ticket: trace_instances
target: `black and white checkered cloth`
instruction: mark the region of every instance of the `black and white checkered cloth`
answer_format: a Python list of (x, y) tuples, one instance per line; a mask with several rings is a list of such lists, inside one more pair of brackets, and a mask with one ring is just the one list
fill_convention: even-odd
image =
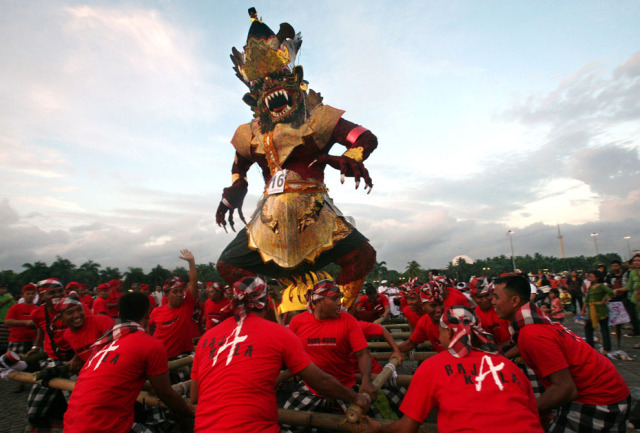
[[(45, 418), (49, 419), (62, 420), (64, 413), (52, 413), (57, 411), (51, 410), (55, 399), (60, 395), (68, 402), (71, 393), (69, 392), (34, 384), (28, 396), (27, 403), (27, 415), (29, 420), (41, 419)], [(49, 359), (44, 364), (44, 368), (51, 368), (63, 365), (64, 361)]]
[(33, 346), (33, 341), (27, 341), (25, 342), (9, 342), (8, 345), (8, 350), (13, 351), (20, 355), (23, 355), (30, 351), (32, 346)]
[(523, 362), (519, 359), (515, 361), (516, 364), (521, 370), (529, 380), (533, 389), (533, 392), (536, 399), (545, 391), (545, 389), (542, 383), (538, 378), (533, 370)]
[(627, 430), (627, 422), (630, 416), (631, 404), (630, 396), (617, 404), (605, 405), (588, 405), (579, 403), (574, 401), (569, 404), (558, 409), (555, 417), (547, 430), (550, 433), (557, 433), (568, 432), (585, 433), (590, 432), (625, 433)]
[(391, 409), (395, 412), (399, 414), (399, 408), (401, 403), (407, 391), (407, 388), (403, 386), (393, 387), (389, 386), (385, 386), (381, 388), (390, 404)]
[[(290, 409), (300, 411), (311, 411), (323, 413), (345, 413), (350, 403), (335, 399), (329, 399), (315, 395), (302, 381), (300, 381), (298, 390), (293, 392), (290, 398), (284, 403), (284, 409)], [(371, 417), (381, 417), (376, 408), (372, 405), (367, 415)], [(280, 433), (291, 432), (291, 426), (286, 425), (282, 425)], [(357, 385), (353, 388), (357, 393)], [(315, 428), (311, 431), (318, 431)]]

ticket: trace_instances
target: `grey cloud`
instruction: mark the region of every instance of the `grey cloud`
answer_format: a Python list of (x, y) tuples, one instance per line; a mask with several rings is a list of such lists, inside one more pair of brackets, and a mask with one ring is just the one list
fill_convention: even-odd
[(602, 147), (584, 149), (575, 153), (571, 158), (569, 164), (569, 171), (573, 177), (588, 184), (595, 193), (618, 197), (625, 197), (631, 191), (640, 186), (640, 162), (637, 149), (631, 149), (610, 144)]

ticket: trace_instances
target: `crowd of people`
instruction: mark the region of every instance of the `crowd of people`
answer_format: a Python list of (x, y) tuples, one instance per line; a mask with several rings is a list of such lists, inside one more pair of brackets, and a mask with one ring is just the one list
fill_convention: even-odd
[[(169, 425), (185, 431), (291, 431), (297, 426), (279, 425), (275, 386), (283, 368), (300, 380), (283, 404), (285, 409), (343, 413), (353, 403), (368, 413), (367, 431), (415, 432), (435, 408), (439, 431), (497, 431), (550, 432), (625, 431), (630, 409), (630, 393), (626, 384), (606, 355), (611, 349), (608, 303), (618, 301), (629, 315), (629, 335), (639, 335), (636, 309), (640, 295), (640, 253), (631, 258), (628, 269), (618, 261), (582, 274), (528, 276), (508, 273), (497, 278), (477, 277), (457, 283), (432, 270), (427, 282), (412, 280), (398, 285), (384, 281), (377, 288), (368, 283), (349, 311), (343, 307), (341, 288), (331, 280), (319, 280), (307, 294), (307, 309), (283, 318), (278, 309), (279, 293), (277, 281), (248, 276), (228, 286), (215, 282), (199, 282), (193, 253), (182, 249), (180, 257), (189, 264), (189, 281), (173, 277), (154, 290), (142, 283), (125, 292), (119, 279), (97, 285), (94, 296), (82, 282), (61, 282), (54, 277), (24, 286), (18, 303), (3, 288), (0, 292), (0, 311), (8, 337), (7, 352), (29, 360), (41, 358), (38, 368), (49, 373), (29, 391), (27, 419), (32, 432), (45, 432), (63, 424), (65, 432), (157, 432)], [(408, 389), (391, 381), (377, 390), (371, 378), (383, 369), (368, 350), (370, 338), (383, 338), (399, 365), (416, 349), (430, 348), (435, 354), (419, 364)], [(411, 336), (399, 343), (384, 325), (393, 317), (405, 317)], [(142, 390), (158, 397), (169, 410), (143, 406), (135, 401)], [(583, 317), (585, 338), (576, 335), (562, 324), (567, 316)], [(72, 393), (47, 386), (53, 376), (76, 380)], [(193, 355), (192, 365), (177, 374), (168, 367), (170, 362)], [(171, 385), (190, 379), (189, 401)], [(596, 351), (594, 331), (600, 326), (602, 350)], [(395, 417), (398, 421), (384, 425), (378, 419)], [(623, 329), (619, 323), (613, 327), (619, 337)]]

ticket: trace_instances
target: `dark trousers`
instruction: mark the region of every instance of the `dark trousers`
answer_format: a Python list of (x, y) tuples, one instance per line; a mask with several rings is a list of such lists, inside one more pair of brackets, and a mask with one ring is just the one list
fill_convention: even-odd
[[(599, 324), (601, 332), (603, 349), (606, 351), (611, 351), (611, 342), (608, 323), (608, 316), (607, 318), (599, 320)], [(594, 329), (590, 319), (585, 326), (585, 335), (586, 341), (590, 346), (594, 347)]]
[(583, 304), (583, 299), (582, 295), (578, 295), (573, 293), (571, 293), (572, 299), (572, 305), (573, 311), (577, 314), (582, 310)]

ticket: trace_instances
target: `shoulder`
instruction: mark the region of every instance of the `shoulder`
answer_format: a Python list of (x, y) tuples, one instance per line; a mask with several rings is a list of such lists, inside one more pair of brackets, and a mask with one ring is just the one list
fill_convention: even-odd
[(338, 122), (344, 113), (344, 111), (330, 106), (320, 104), (312, 111), (309, 126), (314, 132), (314, 138), (319, 148), (323, 148), (328, 142)]
[(252, 136), (251, 125), (249, 124), (243, 124), (238, 127), (235, 132), (232, 138), (231, 143), (237, 152), (239, 154), (245, 158), (251, 159), (251, 152), (250, 152)]

